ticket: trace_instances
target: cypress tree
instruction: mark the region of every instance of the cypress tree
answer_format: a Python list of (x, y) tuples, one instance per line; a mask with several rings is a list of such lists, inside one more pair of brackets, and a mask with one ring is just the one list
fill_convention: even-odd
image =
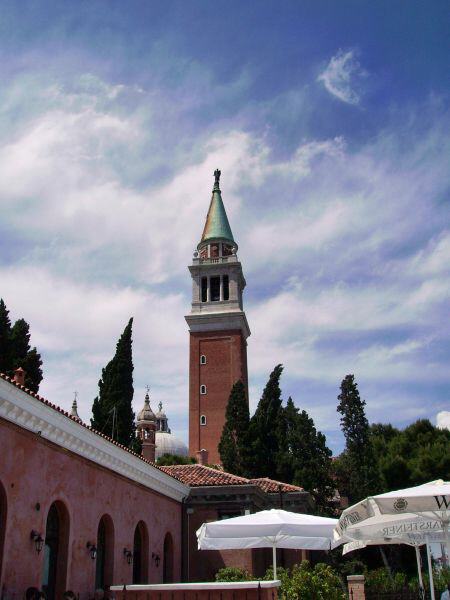
[(99, 382), (99, 394), (94, 400), (92, 408), (93, 417), (91, 421), (92, 427), (108, 435), (120, 443), (128, 447), (133, 445), (135, 434), (135, 428), (134, 413), (132, 409), (133, 389), (132, 335), (132, 327), (133, 319), (131, 318), (128, 323), (117, 343), (115, 355), (102, 371), (102, 376)]
[(36, 348), (30, 349), (30, 339), (29, 324), (23, 319), (17, 320), (12, 327), (9, 317), (9, 313), (3, 300), (0, 298), (0, 371), (12, 377), (14, 376), (14, 370), (21, 366), (26, 372), (25, 382), (25, 386), (36, 393), (43, 378), (42, 371), (42, 362), (41, 357)]
[(242, 381), (237, 381), (233, 386), (231, 390), (226, 410), (226, 419), (218, 448), (223, 466), (226, 471), (240, 476), (245, 474), (246, 453), (249, 422), (249, 410), (245, 387)]
[(341, 427), (346, 440), (346, 446), (337, 466), (337, 473), (340, 478), (341, 491), (345, 491), (352, 503), (378, 491), (380, 484), (379, 470), (374, 449), (372, 442), (369, 424), (365, 414), (365, 408), (366, 402), (360, 398), (357, 384), (354, 380), (354, 375), (350, 374), (345, 377), (341, 384), (341, 392), (338, 397), (339, 403), (337, 409), (341, 414)]
[(283, 367), (280, 363), (275, 367), (270, 376), (254, 414), (250, 420), (249, 431), (249, 447), (251, 460), (246, 461), (246, 475), (252, 477), (262, 477), (277, 478), (277, 460), (280, 448), (279, 428), (282, 403), (279, 382)]
[(0, 372), (9, 374), (12, 365), (11, 348), (11, 323), (9, 317), (9, 313), (3, 300), (4, 299), (0, 299)]
[(19, 319), (14, 324), (11, 330), (11, 342), (12, 366), (11, 373), (20, 366), (26, 371), (25, 382), (25, 386), (37, 393), (43, 377), (42, 370), (42, 362), (41, 357), (36, 348), (30, 348), (30, 339), (29, 324), (23, 319)]
[(282, 409), (279, 432), (280, 432), (280, 451), (278, 459), (278, 478), (282, 481), (298, 485), (310, 492), (315, 499), (317, 507), (324, 513), (329, 512), (333, 489), (331, 477), (331, 450), (327, 447), (325, 436), (315, 428), (313, 419), (304, 410), (300, 412), (289, 397), (286, 407)]

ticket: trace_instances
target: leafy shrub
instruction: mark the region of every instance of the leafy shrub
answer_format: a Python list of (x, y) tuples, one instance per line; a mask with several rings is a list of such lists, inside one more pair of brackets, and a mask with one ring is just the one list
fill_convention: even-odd
[[(294, 566), (291, 573), (284, 569), (277, 569), (277, 575), (281, 582), (279, 593), (280, 600), (345, 600), (346, 596), (342, 582), (339, 576), (330, 566), (323, 563), (319, 563), (312, 567), (308, 561), (304, 561), (299, 565)], [(272, 569), (268, 569), (265, 578), (269, 579), (273, 578), (273, 574)]]
[(367, 572), (365, 579), (365, 584), (368, 589), (380, 592), (398, 592), (405, 588), (408, 584), (407, 577), (405, 573), (398, 572), (394, 574), (390, 574), (386, 568), (381, 567), (381, 568), (373, 570)]
[[(401, 572), (397, 572), (391, 575), (385, 568), (380, 568), (375, 570), (367, 571), (365, 575), (365, 582), (366, 588), (380, 593), (385, 592), (398, 592), (407, 587), (414, 591), (418, 591), (419, 587), (418, 577), (416, 576), (408, 580), (407, 574)], [(439, 594), (443, 592), (448, 582), (450, 582), (450, 569), (446, 567), (438, 570), (433, 569), (434, 586)], [(429, 577), (427, 571), (423, 575), (423, 581), (425, 589), (429, 589)]]
[(219, 569), (215, 576), (216, 581), (227, 582), (250, 581), (253, 579), (250, 573), (246, 570), (241, 568), (235, 567), (227, 567)]

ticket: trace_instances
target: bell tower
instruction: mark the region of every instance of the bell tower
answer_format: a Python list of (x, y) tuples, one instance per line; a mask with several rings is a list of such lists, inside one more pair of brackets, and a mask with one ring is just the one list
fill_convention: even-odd
[(238, 247), (233, 237), (221, 196), (220, 183), (220, 171), (216, 169), (212, 196), (202, 236), (189, 269), (193, 282), (191, 312), (185, 317), (189, 327), (190, 343), (189, 388), (189, 455), (195, 457), (199, 451), (207, 451), (206, 463), (220, 464), (218, 446), (225, 421), (225, 413), (231, 388), (236, 381), (241, 380), (248, 391), (247, 356), (247, 340), (250, 332), (243, 306), (243, 291), (246, 284), (241, 265), (237, 256)]

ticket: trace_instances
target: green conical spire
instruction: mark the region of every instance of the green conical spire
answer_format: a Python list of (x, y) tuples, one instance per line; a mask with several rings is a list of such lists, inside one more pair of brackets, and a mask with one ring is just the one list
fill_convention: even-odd
[(214, 173), (215, 181), (212, 193), (212, 196), (200, 244), (202, 244), (206, 241), (214, 239), (220, 239), (228, 241), (235, 244), (233, 236), (222, 199), (219, 183), (221, 171), (217, 169)]

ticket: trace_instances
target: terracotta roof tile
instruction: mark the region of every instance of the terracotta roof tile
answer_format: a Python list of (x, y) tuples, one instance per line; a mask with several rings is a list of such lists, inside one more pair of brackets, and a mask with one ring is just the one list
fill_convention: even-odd
[(196, 464), (191, 464), (187, 465), (161, 466), (160, 468), (165, 472), (169, 474), (174, 475), (182, 482), (192, 487), (207, 486), (238, 485), (247, 485), (252, 484), (257, 486), (267, 493), (279, 493), (281, 487), (281, 492), (294, 492), (303, 491), (303, 488), (266, 478), (249, 479), (231, 474), (226, 472), (202, 465)]
[[(274, 480), (267, 478), (256, 478), (254, 479), (250, 479), (249, 481), (260, 487), (264, 491), (268, 493), (291, 492), (297, 492), (305, 490), (301, 487)], [(279, 489), (281, 485), (281, 490)]]
[(202, 465), (196, 464), (183, 465), (163, 466), (159, 468), (170, 475), (176, 475), (178, 479), (184, 483), (193, 487), (202, 486), (240, 485), (245, 485), (249, 484), (249, 480), (223, 471)]

